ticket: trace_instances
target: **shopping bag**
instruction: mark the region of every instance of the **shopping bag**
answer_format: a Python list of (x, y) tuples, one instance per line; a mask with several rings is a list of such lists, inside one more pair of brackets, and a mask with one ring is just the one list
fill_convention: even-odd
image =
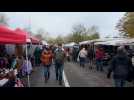
[(80, 60), (78, 55), (77, 60), (78, 63)]

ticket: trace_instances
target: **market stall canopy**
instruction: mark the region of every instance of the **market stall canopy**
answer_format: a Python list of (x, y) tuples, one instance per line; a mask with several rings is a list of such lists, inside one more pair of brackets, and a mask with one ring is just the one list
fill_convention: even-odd
[(72, 43), (65, 44), (64, 47), (72, 47), (77, 44), (74, 42), (70, 42)]
[(17, 33), (21, 35), (22, 33), (22, 35), (26, 35), (25, 41), (27, 42), (25, 43), (30, 43), (31, 42), (30, 35), (25, 31), (19, 28), (18, 28), (14, 31)]
[(93, 44), (95, 45), (107, 45), (107, 41), (103, 41), (101, 42), (97, 42)]
[(45, 41), (42, 41), (43, 46), (44, 45), (48, 45), (49, 44)]
[(108, 45), (117, 46), (126, 45), (128, 43), (129, 39), (125, 38), (116, 38), (109, 40), (100, 42), (96, 42), (95, 45)]
[(10, 28), (6, 26), (2, 25), (0, 25), (0, 43), (7, 44), (21, 44), (26, 43), (26, 39), (27, 35), (25, 34), (17, 34), (19, 33)]
[(134, 45), (134, 38), (129, 39), (127, 40), (127, 44), (125, 45)]
[(111, 40), (113, 40), (113, 38), (102, 38), (98, 39), (90, 40), (89, 43), (95, 42), (93, 43), (99, 42), (103, 42)]
[(84, 45), (89, 43), (89, 41), (83, 41), (78, 43), (81, 45)]
[(35, 37), (33, 36), (29, 37), (31, 38), (31, 42), (34, 44), (39, 44), (41, 41)]
[(107, 38), (104, 38), (100, 39), (95, 39), (91, 40), (83, 41), (78, 44), (83, 45), (94, 43), (99, 42), (103, 42), (109, 40)]

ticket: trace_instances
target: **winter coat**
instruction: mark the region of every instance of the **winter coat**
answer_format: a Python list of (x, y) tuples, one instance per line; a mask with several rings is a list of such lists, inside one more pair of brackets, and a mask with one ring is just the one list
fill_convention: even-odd
[(113, 70), (113, 78), (116, 79), (127, 79), (128, 75), (130, 71), (131, 69), (132, 71), (132, 67), (133, 68), (131, 59), (126, 55), (124, 54), (118, 54), (114, 57), (113, 57), (112, 61), (111, 59), (110, 67), (108, 71), (108, 75), (109, 73), (110, 75)]
[(82, 49), (79, 54), (79, 57), (86, 58), (87, 56), (87, 51)]
[(45, 52), (47, 51), (43, 52), (42, 51), (41, 60), (44, 65), (49, 65), (53, 62), (52, 61), (53, 56), (51, 51), (48, 51), (48, 53)]
[(100, 59), (99, 60), (101, 59), (101, 61), (104, 57), (104, 52), (101, 50), (97, 49), (96, 52), (95, 56), (96, 54), (96, 59)]

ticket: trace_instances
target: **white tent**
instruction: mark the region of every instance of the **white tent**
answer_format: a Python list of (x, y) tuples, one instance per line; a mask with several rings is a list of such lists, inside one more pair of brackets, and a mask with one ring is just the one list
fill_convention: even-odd
[(110, 40), (112, 40), (112, 38), (103, 38), (99, 39), (96, 39), (85, 41), (80, 42), (79, 44), (82, 45), (93, 43), (100, 42), (104, 42)]
[(42, 41), (43, 45), (47, 45), (49, 44), (45, 41)]
[(74, 42), (72, 42), (64, 45), (66, 47), (72, 47), (77, 44)]
[(126, 38), (115, 38), (113, 39), (109, 40), (102, 42), (104, 41), (100, 42), (96, 42), (95, 45), (100, 45), (98, 44), (103, 45), (111, 45), (116, 46), (125, 45), (130, 42), (127, 42), (130, 40)]
[(127, 45), (134, 45), (134, 38), (132, 38), (130, 39), (127, 40)]
[(89, 39), (88, 41), (84, 41), (78, 43), (81, 45), (84, 45), (89, 43)]
[(107, 41), (101, 41), (103, 42), (99, 42), (93, 43), (96, 45), (107, 45), (108, 44)]

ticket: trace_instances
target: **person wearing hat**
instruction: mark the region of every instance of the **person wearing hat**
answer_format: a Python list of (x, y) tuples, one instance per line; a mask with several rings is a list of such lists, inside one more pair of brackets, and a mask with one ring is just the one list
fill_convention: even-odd
[(110, 66), (108, 70), (107, 78), (110, 78), (111, 72), (113, 72), (113, 78), (115, 83), (115, 87), (124, 87), (127, 79), (128, 77), (128, 75), (131, 69), (132, 71), (133, 68), (131, 59), (127, 56), (127, 54), (125, 48), (122, 46), (121, 46), (117, 48), (117, 53), (115, 57), (113, 57), (113, 59), (111, 61)]
[(39, 47), (36, 47), (34, 53), (35, 65), (36, 66), (40, 66), (41, 60), (40, 62), (41, 50)]
[(42, 63), (44, 67), (44, 74), (45, 82), (46, 84), (50, 77), (50, 67), (52, 63), (53, 55), (49, 47), (46, 47), (46, 50), (45, 48), (41, 55), (41, 59), (40, 57)]

